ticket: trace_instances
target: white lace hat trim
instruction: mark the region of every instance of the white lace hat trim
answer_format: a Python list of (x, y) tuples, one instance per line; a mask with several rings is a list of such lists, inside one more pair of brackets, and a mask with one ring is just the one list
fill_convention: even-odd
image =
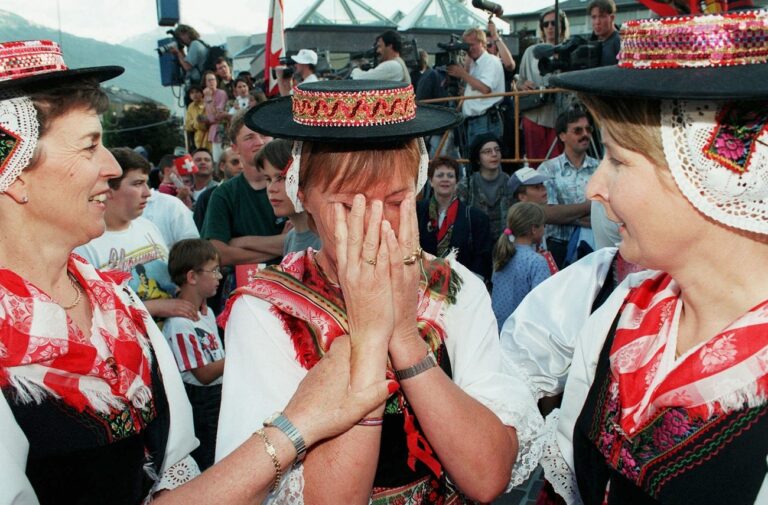
[(0, 148), (0, 193), (4, 193), (24, 169), (28, 167), (38, 142), (39, 127), (36, 110), (30, 98), (15, 90), (0, 91), (0, 142), (5, 143)]
[(750, 138), (749, 156), (741, 156), (741, 171), (726, 161), (718, 161), (712, 154), (714, 144), (734, 157), (739, 157), (746, 145), (722, 131), (717, 120), (724, 108), (733, 105), (726, 102), (674, 100), (663, 100), (661, 104), (661, 134), (665, 156), (677, 186), (694, 207), (707, 216), (718, 222), (738, 229), (768, 235), (768, 128), (757, 126), (756, 138)]
[[(303, 206), (298, 196), (299, 182), (299, 177), (301, 158), (301, 153), (303, 145), (303, 141), (294, 141), (292, 149), (292, 162), (285, 175), (285, 183), (286, 193), (288, 197), (293, 204), (297, 213), (304, 210)], [(417, 193), (422, 189), (426, 182), (428, 174), (429, 153), (422, 137), (417, 139), (420, 157), (418, 174), (415, 191)]]

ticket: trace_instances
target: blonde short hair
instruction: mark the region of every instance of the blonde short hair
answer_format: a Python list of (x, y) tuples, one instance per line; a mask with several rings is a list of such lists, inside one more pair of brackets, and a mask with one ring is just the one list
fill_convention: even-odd
[(485, 31), (483, 29), (477, 27), (466, 29), (463, 35), (463, 39), (471, 36), (475, 36), (480, 43), (481, 41), (484, 46), (487, 44), (487, 39)]

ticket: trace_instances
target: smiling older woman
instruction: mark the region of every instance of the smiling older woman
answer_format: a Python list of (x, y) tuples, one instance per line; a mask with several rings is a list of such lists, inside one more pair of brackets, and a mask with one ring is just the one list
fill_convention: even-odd
[(414, 195), (427, 179), (427, 152), (420, 137), (454, 126), (461, 118), (448, 109), (415, 106), (412, 86), (380, 81), (315, 82), (297, 87), (293, 97), (269, 102), (251, 110), (246, 120), (252, 129), (272, 136), (294, 139), (294, 159), (286, 176), (287, 190), (297, 209), (307, 208), (324, 248), (289, 255), (280, 266), (266, 269), (234, 299), (226, 326), (226, 344), (230, 356), (225, 374), (217, 456), (225, 456), (265, 420), (266, 426), (281, 422), (267, 416), (281, 410), (302, 377), (321, 361), (330, 342), (348, 333), (352, 342), (350, 386), (355, 389), (385, 377), (397, 377), (403, 389), (348, 431), (311, 449), (302, 465), (293, 468), (271, 498), (280, 503), (444, 503), (489, 502), (511, 485), (522, 482), (536, 465), (539, 446), (536, 439), (541, 419), (522, 381), (504, 371), (490, 300), (482, 282), (460, 263), (423, 254), (419, 245)]
[[(627, 277), (585, 322), (592, 300), (583, 293), (597, 293), (614, 251), (599, 252), (569, 267), (532, 292), (501, 330), (506, 357), (527, 372), (537, 398), (562, 391), (563, 372), (567, 373), (562, 408), (548, 417), (551, 439), (543, 465), (550, 481), (569, 503), (607, 503), (660, 504), (737, 504), (768, 503), (766, 466), (768, 418), (768, 106), (768, 62), (768, 12), (742, 11), (730, 13), (632, 21), (623, 26), (620, 65), (564, 74), (552, 79), (559, 86), (578, 91), (602, 124), (606, 155), (587, 187), (587, 195), (604, 206), (608, 218), (619, 224), (621, 257), (650, 269)], [(563, 310), (542, 314), (542, 301)]]
[[(109, 193), (108, 181), (120, 175), (119, 165), (103, 144), (99, 114), (105, 111), (108, 101), (98, 82), (120, 75), (121, 66), (68, 70), (57, 45), (49, 41), (0, 42), (0, 303), (0, 503), (41, 504), (139, 504), (154, 496), (153, 503), (253, 503), (265, 494), (273, 480), (274, 466), (291, 464), (297, 455), (290, 442), (276, 428), (268, 428), (248, 439), (226, 459), (201, 476), (189, 453), (197, 444), (192, 428), (191, 410), (168, 345), (135, 293), (115, 274), (100, 272), (71, 251), (104, 233), (105, 200)], [(348, 390), (350, 342), (338, 338), (327, 359), (307, 375), (284, 411), (302, 432), (307, 446), (348, 429), (367, 412), (384, 402), (391, 390), (382, 378), (353, 393)]]

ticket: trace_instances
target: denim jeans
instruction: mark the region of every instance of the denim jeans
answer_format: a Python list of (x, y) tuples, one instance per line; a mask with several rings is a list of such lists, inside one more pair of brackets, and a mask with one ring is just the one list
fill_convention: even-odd
[(468, 155), (475, 139), (482, 134), (486, 133), (490, 133), (496, 136), (502, 142), (503, 127), (503, 123), (498, 112), (494, 109), (492, 112), (479, 116), (475, 116), (466, 118), (465, 123), (467, 138), (466, 150)]

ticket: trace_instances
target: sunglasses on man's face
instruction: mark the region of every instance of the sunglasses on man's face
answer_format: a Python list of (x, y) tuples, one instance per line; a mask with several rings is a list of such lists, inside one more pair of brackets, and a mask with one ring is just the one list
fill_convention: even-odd
[(592, 134), (593, 130), (592, 126), (588, 126), (582, 127), (583, 126), (578, 126), (571, 129), (571, 132), (577, 135), (581, 135), (586, 132), (588, 134)]
[(542, 28), (546, 28), (552, 26), (550, 27), (554, 27), (556, 26), (556, 22), (553, 20), (551, 21), (543, 21), (542, 24)]

